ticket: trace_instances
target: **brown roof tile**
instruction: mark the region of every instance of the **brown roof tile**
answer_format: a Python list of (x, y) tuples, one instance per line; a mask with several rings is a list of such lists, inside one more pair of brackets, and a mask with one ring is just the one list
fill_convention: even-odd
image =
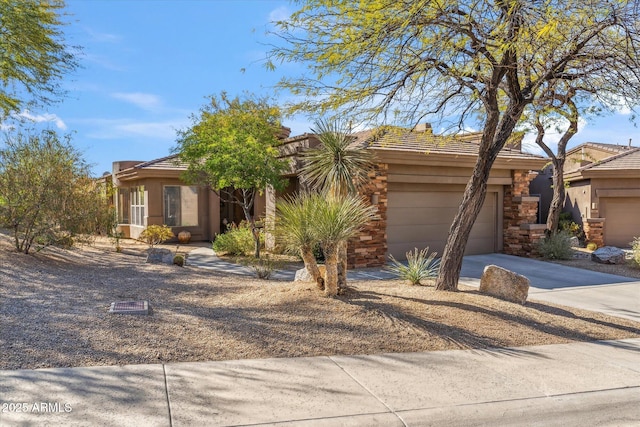
[(628, 149), (624, 152), (607, 158), (601, 161), (590, 164), (579, 169), (580, 171), (589, 170), (594, 171), (617, 170), (640, 170), (640, 147)]

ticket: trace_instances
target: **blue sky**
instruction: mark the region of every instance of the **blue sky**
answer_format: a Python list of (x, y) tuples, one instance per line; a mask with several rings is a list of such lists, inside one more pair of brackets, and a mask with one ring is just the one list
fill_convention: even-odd
[[(281, 67), (275, 72), (267, 71), (262, 62), (268, 49), (267, 44), (277, 42), (277, 38), (266, 34), (270, 22), (287, 16), (293, 7), (288, 1), (241, 0), (67, 0), (68, 24), (65, 31), (69, 44), (83, 46), (83, 52), (79, 58), (82, 67), (65, 79), (64, 86), (70, 91), (64, 101), (43, 111), (32, 111), (28, 114), (40, 123), (63, 132), (74, 132), (73, 142), (81, 150), (96, 176), (111, 170), (111, 162), (119, 160), (149, 160), (168, 155), (175, 144), (176, 130), (189, 126), (191, 114), (196, 113), (206, 101), (205, 96), (226, 91), (233, 96), (247, 91), (260, 95), (275, 95), (273, 87), (282, 75), (301, 72), (301, 68), (291, 64)], [(588, 141), (626, 144), (632, 137), (633, 145), (640, 146), (640, 131), (629, 123), (627, 110), (615, 115), (582, 123), (580, 131), (572, 140), (570, 147)], [(310, 131), (310, 122), (301, 117), (287, 120), (283, 123), (291, 128), (294, 135)], [(279, 94), (281, 101), (288, 95)], [(529, 151), (538, 152), (534, 146)]]

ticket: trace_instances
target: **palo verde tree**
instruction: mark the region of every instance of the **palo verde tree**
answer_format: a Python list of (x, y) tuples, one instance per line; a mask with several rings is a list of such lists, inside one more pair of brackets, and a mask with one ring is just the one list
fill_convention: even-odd
[(61, 19), (64, 2), (60, 0), (0, 0), (0, 82), (0, 118), (4, 118), (12, 112), (16, 112), (29, 105), (50, 104), (64, 93), (59, 83), (63, 76), (76, 68), (77, 64), (70, 47), (65, 42), (64, 35), (61, 29), (64, 24)]
[(12, 132), (5, 135), (4, 147), (0, 149), (0, 226), (8, 228), (12, 232), (16, 249), (27, 255), (34, 246), (39, 248), (60, 244), (67, 245), (72, 244), (75, 237), (109, 231), (114, 213), (108, 204), (105, 190), (98, 181), (90, 177), (88, 165), (84, 161), (78, 151), (71, 145), (69, 136), (59, 137), (54, 131), (45, 130), (39, 133), (25, 134), (17, 132)]
[(251, 96), (231, 98), (224, 91), (218, 96), (210, 96), (210, 103), (202, 108), (199, 115), (192, 117), (193, 125), (179, 134), (175, 151), (179, 153), (179, 158), (189, 166), (183, 177), (189, 183), (206, 186), (218, 194), (222, 200), (239, 205), (242, 209), (246, 220), (251, 226), (255, 244), (255, 258), (260, 256), (260, 231), (256, 226), (256, 221), (252, 211), (257, 194), (264, 192), (268, 185), (280, 190), (284, 185), (282, 174), (288, 164), (279, 158), (279, 153), (276, 147), (279, 143), (278, 136), (282, 131), (280, 122), (281, 113), (278, 107), (272, 105), (268, 99)]
[(305, 74), (281, 80), (280, 86), (293, 92), (301, 101), (292, 107), (292, 111), (307, 111), (325, 115), (329, 113), (402, 123), (416, 123), (428, 116), (457, 118), (460, 128), (478, 112), (483, 133), (474, 170), (466, 186), (460, 207), (453, 221), (444, 251), (436, 287), (441, 290), (456, 290), (465, 247), (472, 227), (485, 199), (489, 172), (498, 154), (512, 134), (526, 107), (540, 97), (546, 84), (581, 79), (582, 85), (596, 89), (605, 83), (620, 96), (629, 98), (638, 92), (640, 77), (639, 1), (607, 0), (463, 0), (457, 1), (431, 0), (354, 2), (349, 0), (305, 0), (298, 11), (286, 20), (277, 23), (283, 43), (271, 50), (267, 66), (274, 66), (279, 62), (300, 62), (308, 68)]

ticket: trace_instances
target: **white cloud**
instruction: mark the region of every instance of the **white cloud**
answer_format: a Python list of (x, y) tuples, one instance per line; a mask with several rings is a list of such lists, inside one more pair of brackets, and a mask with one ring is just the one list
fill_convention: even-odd
[(162, 100), (156, 95), (138, 92), (126, 93), (122, 92), (111, 93), (111, 97), (127, 102), (136, 106), (144, 110), (152, 111), (156, 110), (162, 106)]
[(123, 37), (117, 34), (101, 32), (86, 26), (84, 26), (84, 31), (88, 34), (91, 41), (101, 42), (108, 43), (117, 43), (121, 41)]
[(176, 138), (176, 130), (185, 128), (189, 123), (187, 119), (156, 121), (137, 121), (129, 119), (90, 119), (82, 121), (93, 129), (86, 135), (90, 138), (103, 140), (114, 139), (127, 139), (125, 138), (137, 139), (141, 138), (166, 141), (174, 141)]
[(20, 113), (15, 115), (19, 119), (23, 119), (37, 123), (44, 123), (49, 122), (54, 123), (57, 128), (61, 130), (66, 130), (67, 126), (62, 119), (55, 114), (48, 113), (35, 115), (31, 114), (29, 110), (25, 110)]
[(288, 20), (291, 15), (291, 12), (289, 8), (285, 6), (280, 6), (270, 12), (268, 18), (270, 23), (271, 22), (284, 21)]

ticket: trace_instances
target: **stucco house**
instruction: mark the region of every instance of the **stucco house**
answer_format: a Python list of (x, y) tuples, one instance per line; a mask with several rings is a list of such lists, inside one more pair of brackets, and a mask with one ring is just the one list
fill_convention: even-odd
[[(149, 161), (118, 161), (113, 163), (113, 172), (101, 178), (112, 183), (114, 191), (114, 202), (118, 218), (118, 227), (125, 237), (137, 238), (147, 225), (160, 225), (165, 224), (171, 227), (175, 235), (184, 230), (191, 232), (192, 240), (201, 241), (213, 240), (217, 234), (224, 230), (226, 223), (238, 223), (245, 218), (239, 206), (221, 201), (217, 194), (206, 188), (186, 184), (180, 177), (186, 169), (186, 165), (180, 162), (175, 154), (162, 158)], [(254, 212), (264, 217), (265, 207), (265, 198), (264, 194), (255, 198)]]
[[(377, 218), (349, 243), (349, 263), (351, 267), (379, 266), (387, 263), (389, 253), (403, 260), (407, 251), (428, 246), (431, 251), (442, 253), (452, 220), (457, 211), (466, 184), (471, 174), (478, 152), (480, 132), (454, 137), (436, 136), (427, 124), (412, 130), (390, 129), (354, 133), (354, 144), (373, 151), (376, 156), (376, 167), (363, 194), (377, 209)], [(113, 183), (120, 228), (127, 237), (137, 238), (146, 225), (165, 224), (171, 226), (175, 234), (183, 230), (190, 231), (193, 240), (211, 240), (224, 229), (224, 223), (242, 221), (242, 212), (234, 206), (223, 203), (215, 193), (207, 189), (188, 185), (181, 181), (180, 175), (186, 168), (174, 155), (146, 162), (126, 161), (114, 162), (112, 172), (107, 178)], [(466, 250), (467, 254), (502, 252), (526, 256), (533, 250), (535, 242), (543, 235), (544, 225), (537, 224), (538, 197), (529, 196), (529, 183), (547, 161), (542, 157), (521, 152), (517, 139), (498, 155), (490, 175), (486, 200), (472, 231)], [(300, 152), (320, 143), (314, 134), (304, 134), (284, 139), (280, 148), (283, 157), (289, 159), (290, 169), (286, 175), (290, 183), (283, 192), (266, 191), (265, 196), (257, 198), (254, 211), (257, 216), (274, 215), (278, 198), (302, 189), (298, 175), (301, 165)]]
[[(452, 220), (458, 209), (466, 183), (471, 175), (478, 153), (480, 132), (454, 137), (436, 136), (427, 123), (410, 130), (390, 129), (354, 133), (354, 144), (375, 152), (377, 163), (375, 172), (371, 174), (370, 184), (362, 193), (378, 210), (377, 218), (358, 236), (349, 243), (349, 265), (357, 267), (379, 266), (387, 262), (389, 253), (398, 259), (404, 259), (407, 251), (428, 246), (431, 250), (442, 254)], [(538, 198), (529, 196), (529, 183), (548, 160), (541, 157), (521, 152), (519, 141), (515, 140), (499, 154), (490, 175), (486, 200), (472, 231), (465, 254), (502, 252), (519, 255), (529, 255), (533, 250), (536, 242), (544, 234), (544, 225), (537, 224)], [(282, 154), (290, 159), (289, 186), (284, 192), (268, 193), (266, 203), (267, 215), (274, 213), (278, 198), (299, 190), (301, 186), (298, 174), (301, 165), (299, 153), (319, 143), (315, 135), (305, 134), (287, 139), (283, 142)]]
[(563, 211), (571, 212), (575, 222), (582, 224), (587, 240), (595, 242), (600, 246), (607, 245), (622, 247), (627, 247), (634, 237), (640, 237), (640, 147), (589, 142), (578, 146), (567, 152), (565, 179), (569, 184)]

